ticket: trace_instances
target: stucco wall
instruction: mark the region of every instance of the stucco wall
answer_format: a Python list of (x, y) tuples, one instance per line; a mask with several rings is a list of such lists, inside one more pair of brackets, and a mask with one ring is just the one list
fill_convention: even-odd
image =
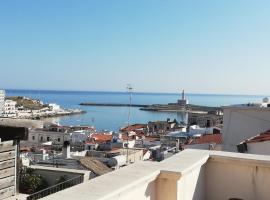
[(258, 108), (245, 108), (247, 109), (239, 108), (232, 108), (224, 108), (224, 114), (223, 119), (224, 123), (224, 127), (222, 131), (223, 137), (223, 150), (228, 151), (236, 152), (237, 150), (236, 145), (245, 140), (258, 134), (270, 129), (270, 109), (264, 108), (266, 109)]
[(224, 161), (220, 162), (212, 161), (208, 161), (206, 169), (206, 200), (227, 200), (230, 198), (237, 198), (247, 200), (253, 200), (257, 199), (264, 200), (268, 200), (270, 196), (269, 183), (270, 185), (270, 167), (259, 166), (254, 164), (251, 164), (247, 162), (241, 163), (233, 161)]
[(235, 153), (214, 151), (194, 150), (189, 149), (178, 154), (161, 162), (139, 162), (121, 169), (96, 178), (88, 182), (79, 185), (44, 198), (48, 200), (60, 199), (71, 200), (77, 199), (106, 200), (227, 200), (230, 198), (239, 198), (245, 200), (268, 200), (270, 195), (269, 184), (270, 186), (270, 156), (266, 156)]
[(248, 149), (247, 153), (252, 154), (257, 154), (270, 155), (270, 141), (264, 141), (264, 142), (248, 143), (247, 145), (247, 149)]
[(206, 193), (205, 190), (205, 165), (201, 166), (198, 166), (192, 170), (182, 176), (180, 180), (178, 182), (177, 200), (205, 200)]
[(37, 166), (35, 167), (30, 167), (34, 169), (34, 173), (40, 175), (45, 178), (46, 181), (48, 182), (49, 186), (53, 186), (58, 181), (61, 176), (66, 176), (68, 181), (69, 178), (70, 179), (77, 177), (81, 175), (84, 176), (84, 181), (85, 181), (89, 180), (91, 171), (76, 170), (70, 169), (59, 168), (45, 167)]

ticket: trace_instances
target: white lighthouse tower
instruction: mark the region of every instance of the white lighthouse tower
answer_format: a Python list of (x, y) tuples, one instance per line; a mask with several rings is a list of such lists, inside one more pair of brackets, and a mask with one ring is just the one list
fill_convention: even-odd
[(185, 97), (185, 91), (183, 88), (182, 93), (182, 98), (178, 100), (178, 105), (184, 107), (188, 104), (188, 101)]

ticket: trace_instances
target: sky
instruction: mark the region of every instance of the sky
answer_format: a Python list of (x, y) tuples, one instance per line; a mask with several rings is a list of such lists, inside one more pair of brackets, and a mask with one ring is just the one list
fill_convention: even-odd
[(128, 83), (132, 85), (135, 91), (142, 92), (178, 92), (183, 88), (187, 91), (193, 93), (242, 94), (269, 94), (270, 70), (270, 0), (235, 0), (126, 0), (9, 0), (0, 2), (0, 88), (19, 89), (81, 90), (86, 91), (124, 91)]

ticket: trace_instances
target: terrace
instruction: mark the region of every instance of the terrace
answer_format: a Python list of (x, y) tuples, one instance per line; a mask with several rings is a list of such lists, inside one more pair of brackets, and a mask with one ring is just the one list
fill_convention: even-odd
[(269, 199), (270, 193), (268, 187), (270, 183), (270, 156), (244, 154), (214, 151), (194, 150), (188, 149), (162, 162), (139, 162), (121, 169), (99, 177), (81, 184), (54, 194), (44, 198), (46, 200), (62, 199), (69, 200), (77, 199), (106, 200), (179, 200), (188, 200), (192, 199), (199, 200), (215, 200), (244, 199), (242, 200), (263, 199)]

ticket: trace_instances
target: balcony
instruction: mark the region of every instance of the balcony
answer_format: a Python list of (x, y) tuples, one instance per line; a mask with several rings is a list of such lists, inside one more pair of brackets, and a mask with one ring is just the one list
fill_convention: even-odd
[(140, 162), (121, 169), (94, 179), (87, 182), (44, 198), (46, 200), (62, 199), (67, 200), (81, 199), (88, 200), (161, 200), (220, 200), (239, 199), (248, 200), (261, 199), (259, 200), (269, 199), (270, 193), (269, 187), (270, 183), (270, 156), (265, 156), (224, 152), (197, 150), (186, 150), (162, 162)]

